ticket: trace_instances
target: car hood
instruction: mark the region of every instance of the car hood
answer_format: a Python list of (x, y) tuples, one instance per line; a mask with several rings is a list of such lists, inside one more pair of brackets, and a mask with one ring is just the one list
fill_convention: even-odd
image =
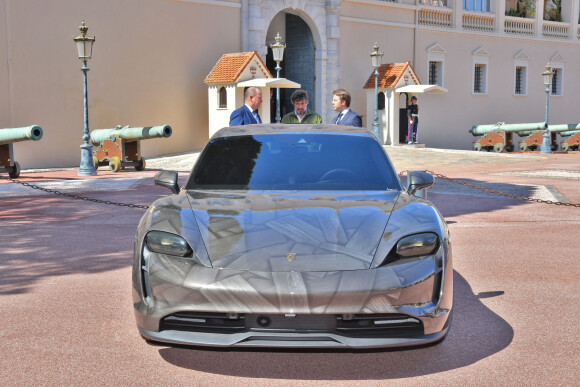
[(312, 193), (230, 192), (187, 191), (187, 196), (191, 205), (201, 236), (213, 267), (257, 271), (314, 271), (357, 270), (369, 268), (395, 203), (399, 195), (399, 191), (327, 194)]

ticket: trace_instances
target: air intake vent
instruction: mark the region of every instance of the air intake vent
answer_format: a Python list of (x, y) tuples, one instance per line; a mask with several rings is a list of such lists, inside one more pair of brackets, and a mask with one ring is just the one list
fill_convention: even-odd
[(337, 323), (337, 332), (345, 336), (360, 337), (397, 337), (407, 335), (412, 335), (423, 334), (423, 326), (421, 321), (408, 315), (402, 314), (356, 314), (344, 320), (344, 316), (339, 316)]
[(196, 332), (221, 333), (231, 333), (240, 332), (245, 330), (244, 315), (232, 315), (225, 313), (210, 313), (188, 312), (180, 312), (165, 317), (161, 320), (160, 327), (160, 331), (169, 330)]

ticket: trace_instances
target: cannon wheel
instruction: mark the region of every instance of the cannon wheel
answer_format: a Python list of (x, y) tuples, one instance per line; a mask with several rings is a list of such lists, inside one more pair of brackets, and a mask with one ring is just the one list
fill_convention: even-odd
[(93, 156), (94, 170), (96, 171), (99, 167), (99, 161), (97, 157), (95, 156)]
[(478, 143), (473, 143), (473, 150), (479, 152), (477, 151), (481, 151), (482, 147), (481, 143), (476, 142)]
[(494, 144), (493, 148), (495, 152), (500, 153), (504, 150), (504, 144), (500, 143), (495, 143), (497, 144)]
[(506, 151), (509, 152), (513, 152), (514, 149), (514, 145), (506, 145), (505, 148)]
[(19, 177), (20, 175), (21, 170), (20, 166), (18, 162), (14, 162), (14, 166), (12, 167), (10, 167), (9, 176), (9, 177), (14, 179)]
[(563, 142), (562, 141), (561, 146), (562, 151), (568, 151), (570, 148), (569, 144), (567, 142)]
[(146, 163), (145, 158), (142, 157), (136, 162), (135, 167), (134, 165), (136, 171), (143, 171), (145, 168), (146, 167)]
[(120, 170), (121, 166), (121, 162), (119, 158), (115, 156), (113, 157), (111, 157), (109, 161), (109, 166), (112, 172), (117, 172)]
[(520, 143), (519, 146), (520, 151), (526, 151), (528, 148), (527, 144), (525, 143)]

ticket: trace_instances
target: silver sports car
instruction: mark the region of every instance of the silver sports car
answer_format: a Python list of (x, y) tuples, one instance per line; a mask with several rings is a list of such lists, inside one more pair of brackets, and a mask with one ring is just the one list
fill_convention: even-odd
[(185, 185), (179, 189), (176, 171), (159, 172), (155, 183), (172, 189), (173, 194), (155, 201), (142, 218), (136, 235), (133, 270), (133, 290), (134, 308), (138, 330), (147, 341), (209, 346), (269, 347), (368, 348), (417, 345), (437, 342), (445, 336), (449, 327), (452, 305), (452, 258), (448, 226), (433, 204), (421, 197), (434, 182), (432, 175), (422, 172), (408, 172), (405, 188), (401, 183), (386, 152), (374, 136), (365, 129), (332, 125), (277, 125), (273, 124), (223, 128), (211, 138), (198, 159)]

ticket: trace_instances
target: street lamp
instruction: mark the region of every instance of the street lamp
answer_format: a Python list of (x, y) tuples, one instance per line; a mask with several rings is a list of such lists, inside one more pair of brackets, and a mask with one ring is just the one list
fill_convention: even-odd
[(381, 59), (384, 54), (379, 52), (379, 47), (378, 43), (374, 43), (374, 51), (370, 54), (371, 58), (371, 62), (374, 69), (375, 81), (375, 109), (373, 125), (373, 131), (376, 137), (382, 142), (381, 137), (379, 132), (378, 111), (378, 76), (379, 74), (378, 69), (381, 65)]
[(84, 144), (81, 145), (81, 158), (80, 167), (78, 172), (78, 176), (89, 176), (96, 175), (92, 154), (92, 147), (89, 141), (90, 137), (89, 133), (88, 118), (87, 76), (87, 72), (89, 69), (87, 66), (87, 61), (91, 59), (92, 51), (92, 46), (96, 38), (87, 36), (88, 26), (87, 28), (83, 20), (79, 30), (81, 31), (81, 35), (73, 39), (77, 46), (79, 59), (83, 61), (83, 66), (81, 69), (83, 73), (84, 85), (84, 132), (83, 136)]
[[(280, 69), (281, 71), (280, 63), (283, 59), (284, 49), (287, 47), (281, 43), (281, 38), (278, 32), (274, 44), (270, 44), (272, 51), (274, 60), (277, 64), (275, 69), (277, 72), (277, 78), (281, 77), (280, 76)], [(281, 118), (280, 115), (280, 90), (281, 89), (277, 88), (277, 94), (276, 117), (276, 122), (280, 123)]]
[(543, 78), (543, 82), (546, 87), (546, 103), (545, 126), (545, 130), (543, 135), (543, 139), (540, 153), (552, 153), (550, 137), (551, 137), (548, 127), (549, 97), (550, 91), (550, 87), (552, 79), (554, 72), (551, 71), (551, 67), (549, 63), (546, 66), (546, 70), (542, 74)]

